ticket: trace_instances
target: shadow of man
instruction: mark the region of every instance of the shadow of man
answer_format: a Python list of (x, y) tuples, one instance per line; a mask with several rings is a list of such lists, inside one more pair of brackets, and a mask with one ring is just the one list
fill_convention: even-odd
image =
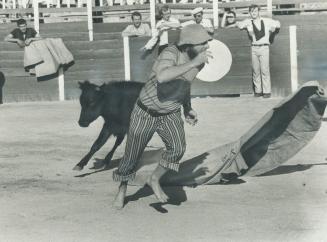
[[(156, 210), (161, 213), (168, 213), (168, 210), (162, 206), (169, 204), (171, 205), (180, 206), (183, 202), (187, 201), (187, 198), (186, 193), (183, 187), (184, 186), (163, 186), (162, 188), (166, 194), (169, 198), (167, 202), (165, 203), (161, 203), (159, 202), (155, 203), (151, 203), (150, 206), (154, 208)], [(144, 197), (147, 197), (154, 194), (151, 188), (147, 185), (145, 185), (135, 193), (126, 197), (124, 206), (125, 205), (130, 202), (139, 200), (140, 199)]]

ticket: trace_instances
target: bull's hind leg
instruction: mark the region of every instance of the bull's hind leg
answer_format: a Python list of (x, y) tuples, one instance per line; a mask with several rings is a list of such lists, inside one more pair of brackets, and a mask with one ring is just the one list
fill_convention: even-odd
[(107, 155), (105, 158), (105, 161), (104, 162), (106, 166), (108, 166), (112, 158), (114, 153), (117, 148), (122, 142), (124, 138), (125, 135), (123, 134), (119, 134), (112, 149)]
[(103, 146), (111, 135), (112, 133), (108, 126), (107, 127), (105, 123), (98, 137), (92, 146), (90, 150), (82, 159), (73, 169), (74, 170), (82, 170), (94, 154), (96, 152)]

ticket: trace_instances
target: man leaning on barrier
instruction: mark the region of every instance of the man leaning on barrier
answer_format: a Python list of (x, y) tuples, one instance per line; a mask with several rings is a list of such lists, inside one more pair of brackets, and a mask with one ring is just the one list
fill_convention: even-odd
[(158, 21), (156, 25), (155, 33), (152, 37), (142, 49), (143, 51), (152, 50), (157, 43), (158, 42), (159, 42), (158, 55), (168, 46), (168, 30), (175, 29), (177, 29), (181, 27), (179, 20), (172, 17), (171, 16), (171, 10), (168, 5), (165, 5), (160, 8), (159, 13), (161, 20)]
[(13, 43), (17, 43), (18, 46), (22, 48), (29, 45), (32, 41), (38, 40), (41, 39), (41, 38), (38, 32), (33, 28), (31, 28), (27, 27), (27, 23), (25, 19), (19, 19), (17, 22), (17, 27), (19, 28), (16, 28), (9, 34), (5, 37), (4, 41)]
[(203, 17), (203, 13), (204, 9), (202, 7), (198, 7), (194, 9), (191, 12), (194, 18), (194, 20), (190, 20), (183, 23), (182, 22), (182, 27), (184, 27), (191, 24), (199, 24), (203, 26), (207, 31), (209, 34), (213, 34), (214, 32), (214, 28), (210, 19), (204, 18)]
[(142, 23), (142, 16), (139, 12), (135, 11), (136, 12), (133, 12), (131, 16), (133, 23), (132, 25), (128, 25), (122, 32), (122, 36), (124, 37), (131, 36), (129, 37), (138, 36), (151, 36), (151, 30), (148, 24), (144, 23)]

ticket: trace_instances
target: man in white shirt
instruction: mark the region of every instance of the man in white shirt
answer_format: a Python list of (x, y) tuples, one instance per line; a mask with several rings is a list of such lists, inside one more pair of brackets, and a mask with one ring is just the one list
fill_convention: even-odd
[(159, 12), (159, 14), (161, 18), (162, 19), (158, 21), (156, 25), (156, 30), (153, 36), (152, 37), (144, 47), (145, 50), (151, 50), (156, 44), (159, 38), (159, 45), (158, 54), (160, 54), (164, 48), (168, 47), (168, 30), (172, 29), (176, 29), (181, 27), (179, 20), (172, 17), (171, 16), (171, 10), (168, 5), (163, 5)]
[(206, 29), (209, 34), (213, 34), (214, 33), (214, 29), (210, 19), (207, 19), (203, 18), (203, 8), (201, 7), (200, 7), (193, 9), (191, 12), (194, 18), (194, 20), (190, 20), (183, 23), (182, 22), (182, 27), (184, 27), (191, 24), (200, 24)]
[(280, 22), (276, 20), (269, 18), (264, 18), (260, 17), (259, 9), (259, 5), (251, 5), (249, 8), (251, 19), (247, 19), (240, 22), (236, 22), (235, 26), (242, 30), (246, 29), (252, 42), (252, 49), (251, 47), (252, 57), (253, 80), (254, 88), (254, 96), (257, 97), (263, 96), (265, 98), (269, 98), (271, 94), (270, 65), (269, 64), (269, 46), (272, 42), (275, 35), (279, 32), (280, 26)]
[(123, 37), (130, 36), (151, 36), (151, 30), (148, 24), (142, 23), (142, 16), (139, 12), (135, 11), (136, 12), (133, 12), (131, 16), (133, 23), (133, 25), (129, 25), (122, 31), (122, 35)]

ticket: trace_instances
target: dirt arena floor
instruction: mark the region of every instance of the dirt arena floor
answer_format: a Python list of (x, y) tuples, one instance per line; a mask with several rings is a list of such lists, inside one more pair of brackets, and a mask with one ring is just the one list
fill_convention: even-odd
[[(117, 189), (117, 184), (112, 181), (112, 172), (123, 152), (124, 145), (118, 148), (111, 169), (91, 169), (96, 163), (102, 160), (113, 144), (113, 138), (98, 152), (83, 171), (79, 172), (71, 170), (88, 150), (100, 131), (103, 121), (99, 119), (87, 128), (80, 128), (77, 123), (80, 107), (77, 101), (6, 104), (0, 106), (0, 242), (47, 242), (140, 241), (179, 241), (183, 242), (204, 241), (327, 241), (327, 140), (327, 122), (323, 122), (322, 127), (312, 142), (293, 158), (269, 175), (257, 177), (243, 177), (232, 184), (191, 187), (165, 187), (165, 191), (171, 197), (170, 204), (160, 205), (149, 191), (136, 186), (129, 186), (127, 202), (123, 210), (117, 211), (110, 206)], [(188, 146), (184, 159), (190, 158), (217, 146), (237, 139), (271, 108), (281, 100), (277, 98), (266, 100), (246, 96), (238, 98), (198, 98), (193, 100), (193, 106), (199, 116), (199, 124), (194, 127), (185, 125)], [(164, 146), (156, 135), (149, 144), (148, 151)]]

